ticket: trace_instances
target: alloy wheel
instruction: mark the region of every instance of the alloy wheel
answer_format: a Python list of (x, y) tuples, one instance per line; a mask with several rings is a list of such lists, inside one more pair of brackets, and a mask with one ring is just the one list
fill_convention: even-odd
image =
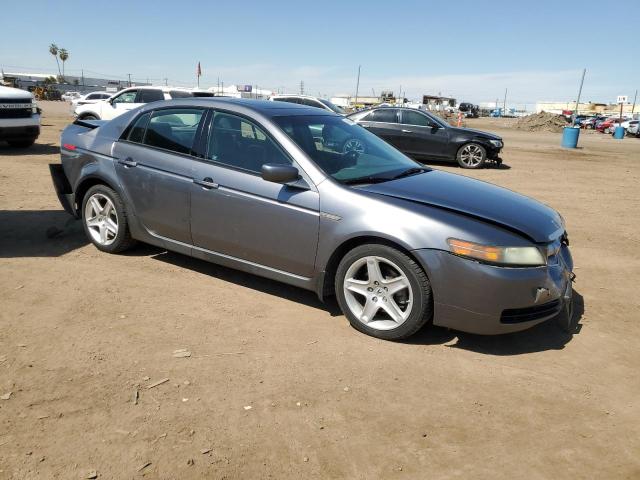
[(111, 199), (104, 195), (99, 193), (95, 193), (90, 197), (86, 203), (84, 215), (86, 226), (93, 240), (100, 245), (107, 246), (114, 242), (118, 233), (118, 216), (114, 205)]
[(469, 167), (473, 167), (477, 166), (482, 162), (483, 156), (482, 150), (479, 146), (472, 144), (464, 146), (460, 154), (460, 159), (463, 164)]
[(385, 258), (377, 256), (366, 256), (355, 261), (348, 269), (345, 275), (343, 290), (347, 305), (353, 315), (361, 322), (371, 328), (379, 330), (390, 330), (396, 328), (405, 322), (411, 313), (413, 305), (413, 292), (408, 278), (396, 264)]

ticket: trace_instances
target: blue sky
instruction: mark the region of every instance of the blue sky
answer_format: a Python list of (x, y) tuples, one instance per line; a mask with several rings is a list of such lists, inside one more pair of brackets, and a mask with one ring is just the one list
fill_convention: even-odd
[(242, 2), (168, 1), (160, 0), (144, 2), (112, 0), (105, 2), (31, 0), (27, 2), (3, 2), (2, 39), (0, 46), (0, 63), (5, 71), (55, 72), (57, 67), (47, 48), (52, 41), (71, 52), (66, 68), (67, 74), (104, 75), (124, 79), (129, 72), (134, 79), (161, 82), (166, 76), (175, 85), (193, 85), (197, 61), (202, 64), (201, 86), (215, 86), (219, 77), (225, 82), (297, 91), (303, 79), (306, 93), (328, 95), (355, 92), (357, 65), (362, 65), (360, 93), (401, 88), (409, 98), (418, 98), (424, 93), (452, 95), (461, 100), (480, 102), (502, 98), (507, 87), (509, 103), (533, 103), (538, 100), (567, 100), (575, 98), (582, 68), (587, 68), (583, 100), (612, 101), (619, 93), (631, 96), (640, 85), (640, 50), (637, 33), (640, 22), (640, 5), (637, 0), (595, 1), (419, 1), (262, 1), (246, 0)]

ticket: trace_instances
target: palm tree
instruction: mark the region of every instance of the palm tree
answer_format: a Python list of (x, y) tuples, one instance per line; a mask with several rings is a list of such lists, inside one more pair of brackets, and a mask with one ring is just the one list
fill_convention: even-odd
[(65, 63), (68, 58), (69, 58), (69, 54), (67, 50), (63, 48), (59, 50), (59, 55), (60, 59), (62, 62), (62, 76), (64, 80), (65, 72)]
[(56, 60), (56, 61), (58, 68), (58, 72), (60, 76), (60, 67), (58, 59), (58, 50), (59, 52), (58, 46), (54, 43), (53, 43), (49, 46), (49, 50), (50, 54), (52, 54)]

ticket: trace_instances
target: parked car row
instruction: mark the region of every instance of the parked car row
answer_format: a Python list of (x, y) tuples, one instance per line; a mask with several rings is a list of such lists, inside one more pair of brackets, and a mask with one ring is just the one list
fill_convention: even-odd
[(575, 124), (585, 129), (593, 129), (605, 134), (613, 134), (617, 126), (622, 126), (625, 130), (627, 135), (638, 136), (638, 120), (632, 119), (626, 117), (612, 116), (606, 116), (598, 115), (594, 116), (578, 115), (575, 119)]

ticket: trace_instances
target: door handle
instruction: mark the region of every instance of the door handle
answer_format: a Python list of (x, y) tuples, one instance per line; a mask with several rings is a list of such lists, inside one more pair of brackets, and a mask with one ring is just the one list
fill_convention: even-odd
[(201, 180), (193, 179), (193, 183), (201, 186), (205, 189), (217, 189), (219, 186), (219, 184), (215, 183), (211, 177), (205, 177), (205, 178)]
[(414, 133), (410, 130), (404, 129), (400, 130), (404, 133)]
[(127, 168), (132, 168), (137, 166), (137, 162), (132, 159), (131, 157), (127, 157), (126, 159), (122, 160), (123, 159), (118, 160), (118, 163), (125, 166)]

